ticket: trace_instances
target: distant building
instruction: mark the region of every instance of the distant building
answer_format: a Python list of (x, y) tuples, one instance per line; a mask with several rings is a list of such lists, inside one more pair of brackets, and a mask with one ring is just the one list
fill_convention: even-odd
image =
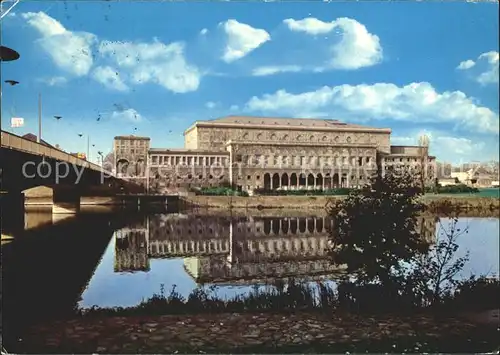
[[(33, 142), (37, 142), (37, 136), (31, 133), (29, 133), (22, 136), (23, 139), (29, 140)], [(55, 148), (57, 147), (53, 146), (42, 139), (40, 140), (40, 144), (47, 146), (48, 147)]]
[[(306, 119), (236, 116), (230, 116), (208, 121), (197, 121), (184, 132), (185, 142), (183, 149), (164, 149), (150, 148), (150, 139), (146, 137), (126, 136), (115, 137), (114, 144), (115, 162), (118, 174), (133, 176), (141, 182), (149, 181), (149, 187), (154, 186), (162, 192), (171, 192), (184, 190), (194, 187), (208, 187), (226, 184), (250, 192), (257, 188), (272, 189), (324, 189), (338, 187), (358, 187), (367, 183), (370, 176), (379, 171), (394, 166), (419, 169), (423, 162), (427, 183), (431, 184), (435, 176), (435, 157), (429, 155), (427, 146), (391, 146), (390, 141), (391, 130), (387, 128), (377, 128), (324, 119)], [(149, 168), (147, 179), (144, 166), (147, 160)]]

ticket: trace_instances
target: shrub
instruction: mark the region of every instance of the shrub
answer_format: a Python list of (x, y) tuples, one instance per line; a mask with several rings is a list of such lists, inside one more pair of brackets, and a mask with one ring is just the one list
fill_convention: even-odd
[(473, 193), (478, 193), (479, 191), (477, 188), (471, 187), (464, 184), (460, 184), (458, 185), (453, 185), (443, 186), (439, 185), (436, 187), (426, 187), (425, 191), (428, 193), (433, 192), (440, 194), (452, 194)]
[(347, 195), (351, 192), (356, 190), (352, 188), (337, 188), (335, 189), (328, 189), (320, 190), (322, 189), (308, 190), (281, 190), (259, 189), (255, 189), (254, 192), (255, 195), (271, 196), (336, 196)]
[(195, 189), (191, 190), (197, 194), (195, 195), (216, 196), (241, 196), (248, 197), (248, 193), (245, 191), (238, 191), (233, 189), (229, 187), (210, 187), (212, 188), (207, 188)]

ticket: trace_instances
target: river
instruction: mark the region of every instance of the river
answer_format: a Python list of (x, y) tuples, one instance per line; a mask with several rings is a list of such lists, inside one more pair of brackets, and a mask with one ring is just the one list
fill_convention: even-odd
[[(25, 323), (69, 314), (74, 308), (133, 306), (159, 292), (162, 286), (167, 294), (174, 285), (181, 295), (186, 296), (201, 285), (216, 286), (217, 296), (230, 297), (246, 293), (255, 287), (261, 287), (278, 279), (293, 278), (306, 281), (322, 280), (334, 281), (341, 270), (330, 263), (325, 250), (331, 221), (319, 212), (261, 212), (233, 214), (205, 210), (173, 214), (132, 215), (128, 214), (85, 214), (78, 217), (55, 221), (50, 213), (34, 212), (25, 214), (25, 230), (14, 235), (14, 239), (2, 245), (2, 292), (4, 321), (16, 319), (10, 323), (21, 326)], [(459, 237), (459, 255), (470, 252), (470, 258), (461, 275), (499, 274), (499, 218), (460, 217), (459, 224), (462, 229), (468, 228), (468, 233)], [(448, 219), (434, 216), (423, 216), (418, 219), (418, 227), (426, 238), (433, 239), (442, 227), (447, 228)]]

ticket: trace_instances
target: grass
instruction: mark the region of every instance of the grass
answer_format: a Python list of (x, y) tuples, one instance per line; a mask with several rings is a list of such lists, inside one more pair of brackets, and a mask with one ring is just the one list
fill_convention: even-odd
[[(288, 284), (280, 282), (267, 286), (262, 290), (255, 286), (249, 294), (228, 298), (220, 298), (217, 294), (217, 287), (198, 288), (186, 297), (177, 292), (174, 284), (169, 294), (165, 294), (164, 285), (160, 286), (160, 293), (153, 296), (134, 307), (122, 307), (104, 308), (94, 307), (77, 310), (78, 314), (82, 316), (116, 315), (121, 316), (176, 314), (266, 312), (325, 311), (338, 310), (357, 313), (383, 313), (406, 314), (424, 311), (429, 307), (419, 306), (423, 303), (412, 294), (408, 294), (394, 297), (388, 297), (386, 292), (376, 285), (370, 285), (353, 290), (352, 285), (335, 289), (327, 283), (317, 282), (315, 286), (290, 280)], [(447, 312), (493, 309), (499, 306), (497, 298), (500, 291), (500, 281), (490, 281), (480, 278), (463, 282), (452, 297), (448, 297), (436, 310)]]

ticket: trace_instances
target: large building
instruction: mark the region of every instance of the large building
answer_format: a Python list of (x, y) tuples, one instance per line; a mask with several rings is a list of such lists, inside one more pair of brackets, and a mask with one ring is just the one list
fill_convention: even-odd
[[(153, 189), (163, 192), (170, 192), (191, 187), (206, 187), (230, 184), (242, 190), (251, 191), (255, 189), (322, 189), (336, 187), (357, 187), (362, 185), (379, 169), (385, 169), (394, 164), (416, 167), (424, 163), (427, 182), (435, 177), (435, 157), (429, 156), (427, 146), (392, 146), (390, 142), (391, 130), (387, 128), (377, 128), (345, 123), (336, 120), (276, 118), (265, 117), (230, 116), (208, 121), (197, 121), (184, 132), (185, 147), (181, 149), (167, 149), (151, 148), (149, 138), (132, 136), (115, 137), (114, 148), (117, 173), (132, 175)], [(146, 161), (150, 169), (143, 169)]]

